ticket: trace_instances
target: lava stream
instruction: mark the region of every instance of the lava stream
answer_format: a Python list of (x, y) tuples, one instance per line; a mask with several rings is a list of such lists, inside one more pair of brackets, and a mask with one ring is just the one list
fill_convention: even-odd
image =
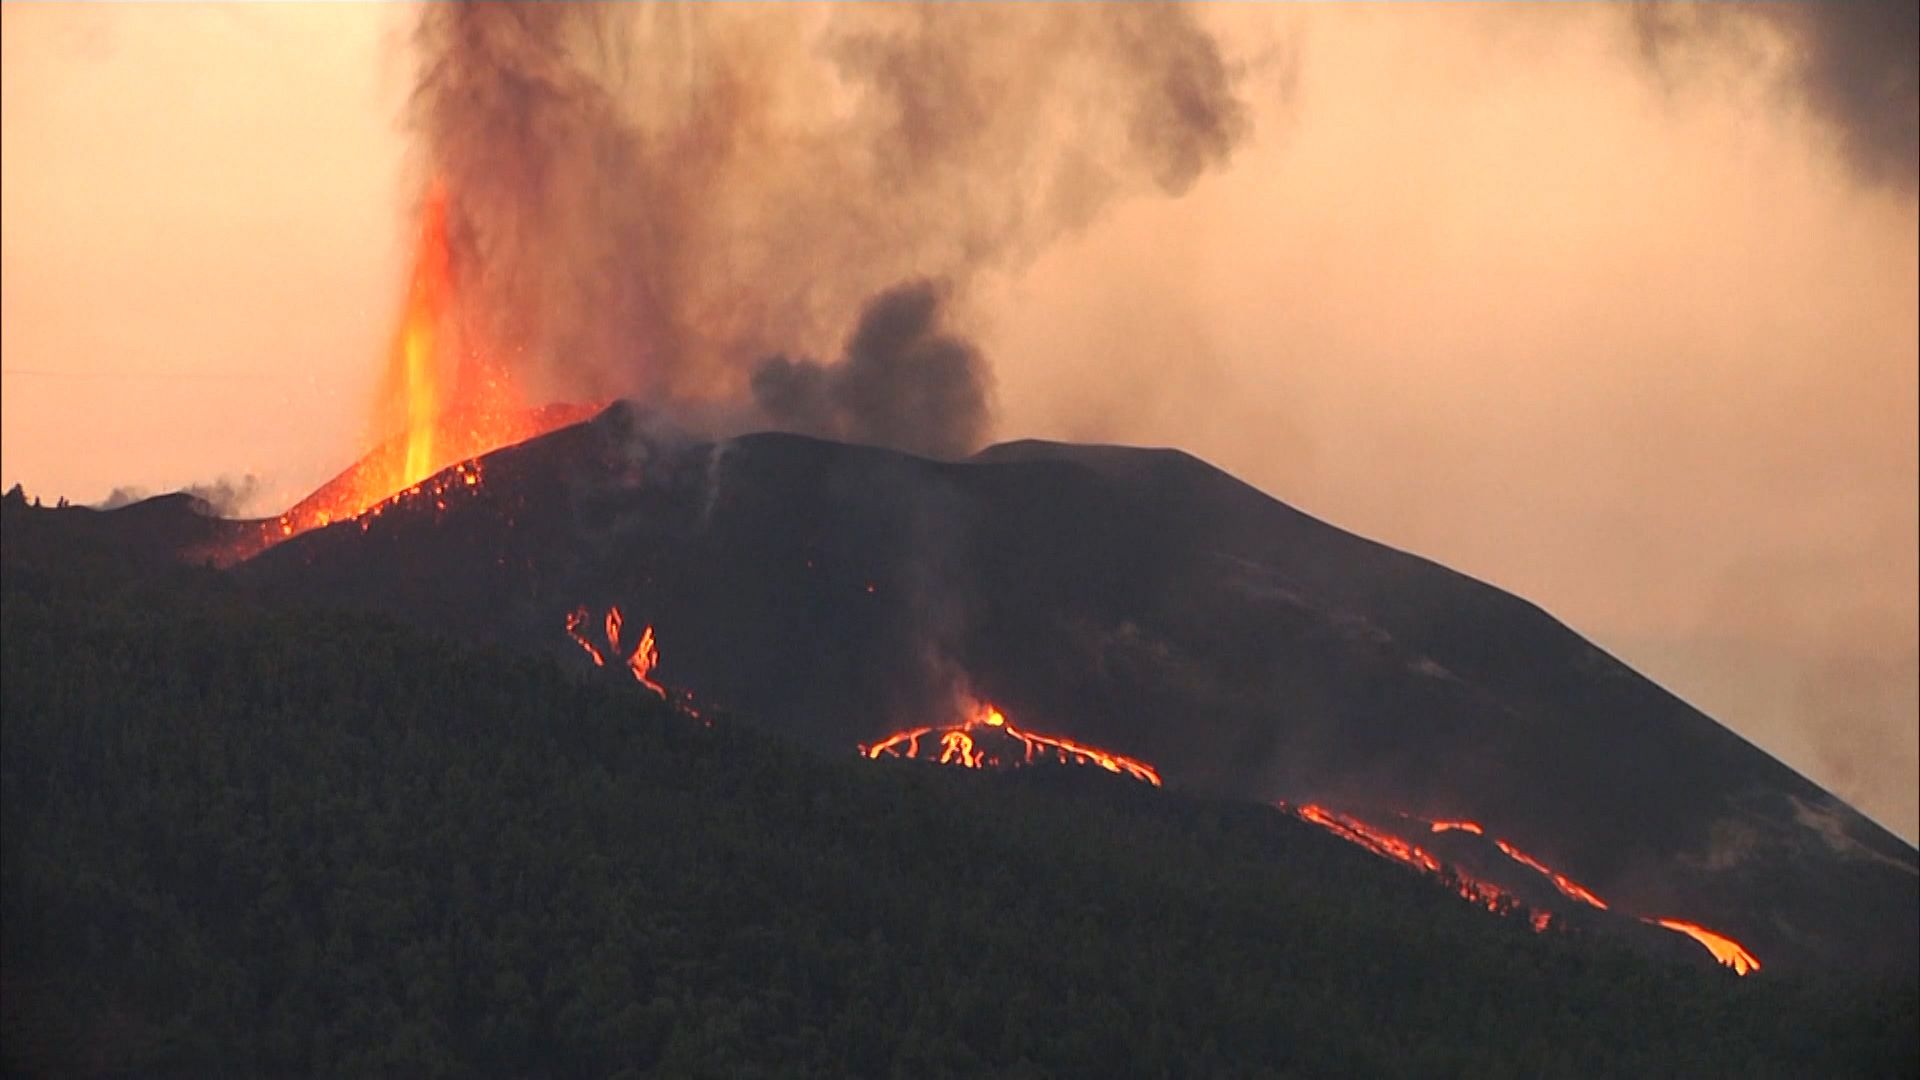
[(599, 649), (580, 633), (580, 628), (586, 624), (590, 618), (586, 608), (582, 606), (569, 613), (566, 618), (566, 632), (590, 657), (596, 667), (604, 667), (604, 658)]
[(1731, 968), (1738, 974), (1743, 976), (1760, 969), (1761, 963), (1742, 946), (1730, 939), (1690, 923), (1669, 919), (1651, 919), (1646, 921), (1691, 937), (1710, 951), (1720, 963)]
[[(1429, 874), (1440, 875), (1448, 872), (1448, 867), (1426, 850), (1348, 815), (1337, 813), (1315, 804), (1306, 804), (1295, 808), (1298, 816), (1378, 855), (1413, 866)], [(1476, 880), (1453, 869), (1451, 874), (1462, 897), (1494, 911), (1503, 910), (1514, 903), (1507, 893), (1496, 886)], [(1537, 922), (1536, 929), (1544, 929), (1544, 922)]]
[[(1379, 856), (1392, 859), (1429, 874), (1451, 876), (1462, 896), (1498, 912), (1506, 895), (1497, 887), (1477, 882), (1445, 864), (1424, 849), (1392, 833), (1345, 814), (1311, 803), (1293, 806), (1282, 803), (1281, 808)], [(1743, 976), (1762, 968), (1757, 958), (1734, 940), (1691, 923), (1673, 919), (1635, 916), (1642, 922), (1687, 935), (1707, 949), (1721, 963)], [(1603, 911), (1611, 908), (1594, 892), (1502, 839), (1493, 836), (1495, 846), (1510, 859), (1547, 879), (1562, 895)], [(1423, 825), (1430, 834), (1457, 831), (1486, 836), (1484, 828), (1471, 821), (1424, 821), (1402, 813), (1404, 819)], [(1535, 911), (1530, 922), (1535, 931), (1544, 931), (1551, 922), (1551, 913)]]
[[(665, 700), (670, 697), (666, 688), (650, 676), (659, 659), (652, 625), (647, 625), (624, 665), (637, 681)], [(596, 667), (605, 667), (605, 654), (581, 632), (593, 621), (586, 606), (579, 606), (566, 616), (566, 632), (589, 656)], [(610, 607), (603, 621), (604, 634), (614, 656), (620, 656), (622, 649), (620, 638), (624, 620), (619, 607)]]
[(1549, 879), (1562, 894), (1602, 910), (1607, 910), (1609, 906), (1594, 893), (1502, 840), (1495, 838), (1495, 844), (1506, 855)]
[[(1160, 787), (1163, 781), (1153, 766), (1129, 757), (1059, 737), (1021, 730), (1010, 723), (1000, 709), (988, 703), (980, 703), (961, 724), (943, 728), (923, 727), (899, 731), (869, 746), (860, 746), (860, 753), (873, 760), (885, 755), (906, 758), (920, 758), (922, 737), (938, 733), (939, 763), (974, 768), (1020, 767), (1042, 761), (1094, 766)], [(1019, 760), (1004, 759), (993, 744), (1020, 747)]]

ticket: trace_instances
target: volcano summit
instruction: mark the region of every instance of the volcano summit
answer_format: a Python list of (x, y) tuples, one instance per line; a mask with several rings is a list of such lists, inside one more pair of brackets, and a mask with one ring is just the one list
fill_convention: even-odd
[(954, 463), (776, 433), (713, 442), (680, 435), (624, 402), (597, 417), (479, 459), (484, 481), (454, 501), (402, 500), (378, 515), (301, 534), (236, 567), (238, 577), (270, 595), (376, 607), (408, 621), (590, 665), (560, 624), (575, 607), (619, 608), (669, 646), (653, 677), (829, 753), (852, 753), (902, 731), (954, 727), (971, 701), (993, 701), (1026, 728), (1146, 764), (1171, 788), (1253, 801), (1324, 805), (1430, 845), (1429, 822), (1467, 821), (1625, 911), (1686, 921), (1737, 941), (1770, 970), (1915, 970), (1920, 873), (1913, 848), (1523, 600), (1424, 560), (1337, 530), (1179, 452), (1017, 441)]

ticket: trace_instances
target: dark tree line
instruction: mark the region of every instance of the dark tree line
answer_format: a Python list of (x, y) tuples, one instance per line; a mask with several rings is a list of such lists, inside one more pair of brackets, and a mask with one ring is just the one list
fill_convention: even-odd
[(837, 1075), (1914, 1075), (1915, 988), (1811, 984), (1661, 964), (1600, 942), (1537, 935), (1461, 904), (1438, 887), (1263, 808), (1196, 801), (1078, 769), (983, 776), (906, 762), (818, 759), (736, 723), (703, 729), (630, 684), (575, 680), (544, 660), (470, 649), (353, 614), (274, 610), (233, 592), (212, 573), (153, 575), (80, 560), (8, 560), (0, 612), (0, 787), (4, 1056), (13, 1073), (750, 1076)]

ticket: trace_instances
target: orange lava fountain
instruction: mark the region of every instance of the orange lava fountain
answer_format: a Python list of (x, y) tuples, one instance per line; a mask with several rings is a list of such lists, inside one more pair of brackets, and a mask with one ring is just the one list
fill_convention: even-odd
[[(1496, 887), (1476, 881), (1445, 865), (1435, 856), (1389, 831), (1312, 803), (1292, 807), (1281, 803), (1281, 808), (1375, 854), (1408, 865), (1424, 873), (1451, 876), (1462, 896), (1497, 912), (1507, 905), (1506, 894)], [(1684, 934), (1701, 944), (1721, 963), (1743, 976), (1761, 969), (1760, 961), (1742, 946), (1731, 939), (1691, 923), (1671, 919), (1635, 916), (1639, 921)], [(1589, 889), (1497, 836), (1492, 842), (1506, 857), (1546, 878), (1564, 896), (1600, 910), (1611, 910), (1608, 904)], [(1456, 831), (1485, 836), (1483, 827), (1471, 821), (1425, 821), (1402, 814), (1408, 821), (1420, 823), (1429, 834)], [(1531, 924), (1536, 931), (1544, 931), (1551, 921), (1550, 912), (1534, 912)]]
[[(1159, 787), (1163, 782), (1154, 767), (1138, 760), (1063, 738), (1020, 730), (1010, 723), (999, 708), (983, 701), (961, 724), (944, 728), (924, 727), (896, 732), (870, 746), (859, 746), (860, 753), (873, 760), (883, 756), (921, 758), (923, 737), (936, 736), (937, 759), (929, 746), (927, 756), (940, 763), (978, 769), (1026, 766), (1040, 762), (1094, 766)], [(1003, 757), (999, 750), (1019, 747), (1019, 758)]]
[(456, 263), (449, 237), (448, 194), (440, 181), (434, 181), (423, 197), (411, 272), (399, 326), (388, 358), (384, 389), (373, 416), (375, 430), (398, 432), (376, 445), (354, 465), (299, 502), (276, 521), (269, 543), (360, 515), (399, 494), (409, 493), (449, 466), (588, 418), (601, 404), (560, 404), (529, 408), (517, 383), (481, 340), (478, 328), (462, 315)]

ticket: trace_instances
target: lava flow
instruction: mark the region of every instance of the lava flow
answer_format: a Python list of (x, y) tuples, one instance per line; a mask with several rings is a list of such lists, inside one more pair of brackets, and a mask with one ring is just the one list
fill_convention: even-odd
[[(1094, 766), (1160, 787), (1162, 780), (1154, 767), (1138, 760), (1059, 737), (1044, 735), (1015, 728), (997, 707), (983, 702), (960, 724), (947, 727), (923, 727), (897, 732), (870, 746), (859, 746), (860, 753), (873, 760), (885, 756), (932, 759), (940, 763), (978, 769), (1019, 767), (1044, 762)], [(923, 756), (923, 739), (927, 740)]]
[[(1348, 815), (1337, 813), (1315, 804), (1305, 804), (1294, 809), (1298, 816), (1378, 855), (1411, 865), (1429, 874), (1440, 875), (1448, 872), (1446, 865), (1424, 849)], [(1496, 912), (1510, 910), (1517, 902), (1497, 886), (1468, 877), (1453, 868), (1451, 874), (1460, 896)], [(1535, 929), (1545, 929), (1545, 920), (1536, 914)], [(1477, 826), (1467, 831), (1478, 832)], [(1454, 828), (1466, 827), (1455, 823)]]
[[(631, 653), (626, 657), (624, 664), (636, 681), (650, 689), (664, 700), (669, 697), (666, 688), (650, 677), (659, 660), (652, 626), (647, 624)], [(588, 608), (580, 606), (566, 616), (566, 632), (589, 656), (596, 667), (606, 667), (606, 655), (581, 632), (592, 620)], [(616, 659), (621, 655), (622, 647), (620, 640), (624, 622), (620, 609), (616, 606), (609, 608), (603, 622), (605, 638)]]
[[(1451, 878), (1462, 896), (1497, 912), (1511, 905), (1511, 901), (1500, 888), (1477, 881), (1444, 864), (1431, 853), (1385, 829), (1370, 825), (1352, 816), (1311, 803), (1294, 806), (1280, 804), (1281, 808), (1377, 855), (1409, 865), (1422, 872)], [(1721, 963), (1743, 976), (1760, 969), (1760, 961), (1734, 940), (1691, 923), (1672, 919), (1636, 916), (1639, 921), (1687, 935), (1707, 949)], [(1599, 910), (1611, 910), (1609, 904), (1589, 889), (1504, 840), (1494, 837), (1491, 842), (1509, 859), (1548, 880), (1560, 894)], [(1487, 836), (1481, 825), (1470, 821), (1424, 821), (1402, 813), (1401, 817), (1421, 825), (1431, 834), (1458, 831), (1478, 836)], [(1551, 913), (1536, 911), (1531, 919), (1534, 930), (1542, 931), (1550, 924)]]
[(1648, 921), (1667, 929), (1686, 934), (1708, 949), (1720, 962), (1742, 975), (1759, 970), (1760, 962), (1742, 946), (1728, 938), (1690, 923), (1669, 919), (1653, 919)]
[(601, 407), (596, 404), (556, 404), (532, 409), (508, 369), (494, 358), (469, 313), (463, 310), (456, 254), (449, 238), (449, 193), (435, 180), (423, 197), (411, 271), (399, 325), (388, 358), (386, 375), (373, 419), (375, 430), (396, 432), (268, 525), (256, 544), (229, 554), (232, 559), (311, 529), (352, 518), (416, 490), (449, 466), (585, 419)]

